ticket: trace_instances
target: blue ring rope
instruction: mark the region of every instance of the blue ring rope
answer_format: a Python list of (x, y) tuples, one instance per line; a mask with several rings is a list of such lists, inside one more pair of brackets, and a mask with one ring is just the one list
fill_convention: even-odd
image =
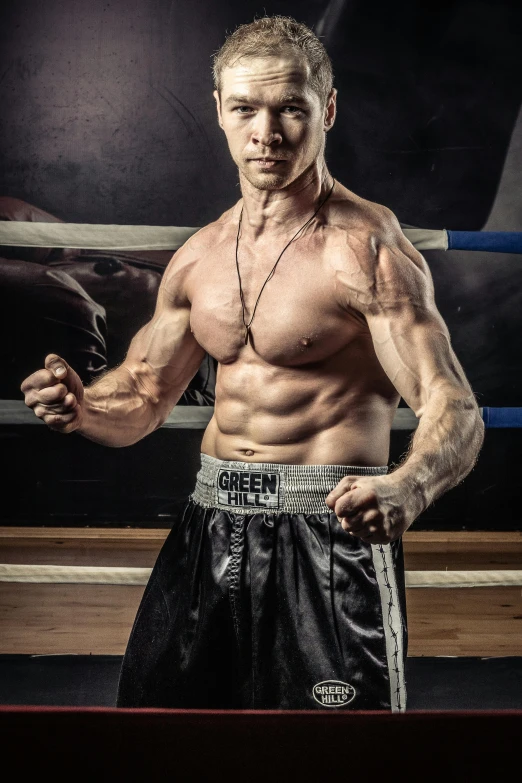
[(463, 250), (496, 252), (522, 254), (522, 232), (504, 232), (460, 231), (447, 230), (448, 242), (448, 250)]
[(487, 429), (498, 428), (522, 428), (522, 407), (484, 407), (481, 410), (484, 423)]

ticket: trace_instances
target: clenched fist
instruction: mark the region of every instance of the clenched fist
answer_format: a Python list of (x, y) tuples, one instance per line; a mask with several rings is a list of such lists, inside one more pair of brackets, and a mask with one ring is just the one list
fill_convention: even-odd
[(80, 427), (82, 420), (82, 405), (84, 394), (84, 387), (78, 375), (62, 358), (55, 354), (49, 354), (45, 360), (45, 369), (38, 370), (23, 381), (21, 389), (25, 396), (25, 404), (33, 410), (36, 416), (42, 419), (51, 429), (66, 433), (73, 432)]
[(415, 519), (416, 513), (412, 507), (412, 496), (389, 475), (384, 476), (362, 477), (348, 476), (342, 479), (327, 497), (325, 502), (336, 514), (344, 530), (368, 544), (385, 544), (397, 539), (408, 529)]

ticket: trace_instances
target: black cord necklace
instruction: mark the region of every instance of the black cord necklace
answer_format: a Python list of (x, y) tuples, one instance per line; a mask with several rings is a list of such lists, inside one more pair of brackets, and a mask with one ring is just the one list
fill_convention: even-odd
[(243, 207), (241, 210), (238, 227), (236, 242), (236, 265), (239, 283), (239, 288), (242, 307), (242, 317), (245, 330), (245, 345), (247, 345), (249, 337), (251, 324), (252, 324), (260, 297), (267, 283), (271, 279), (282, 256), (288, 247), (305, 228), (309, 225), (332, 194), (335, 184), (335, 178), (331, 188), (314, 213), (289, 241), (282, 250), (273, 267), (262, 286), (254, 306), (253, 312), (248, 324), (245, 319), (245, 303), (238, 261), (238, 253), (239, 241), (243, 212)]

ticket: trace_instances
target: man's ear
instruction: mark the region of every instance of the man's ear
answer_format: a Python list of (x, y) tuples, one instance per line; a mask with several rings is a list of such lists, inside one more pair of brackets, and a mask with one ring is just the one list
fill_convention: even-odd
[(217, 113), (218, 117), (218, 122), (221, 128), (223, 129), (223, 124), (221, 112), (220, 96), (218, 91), (216, 89), (213, 93), (213, 96), (216, 102)]
[(336, 116), (336, 104), (337, 90), (333, 87), (327, 99), (324, 116), (324, 128), (325, 132), (328, 132), (334, 124)]

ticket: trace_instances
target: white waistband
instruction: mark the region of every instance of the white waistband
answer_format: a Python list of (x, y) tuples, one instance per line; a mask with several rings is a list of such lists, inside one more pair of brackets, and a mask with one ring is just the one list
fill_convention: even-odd
[(366, 476), (385, 475), (388, 470), (387, 466), (372, 467), (333, 465), (300, 465), (273, 463), (260, 463), (221, 460), (201, 453), (201, 468), (197, 475), (197, 480), (192, 499), (200, 505), (225, 509), (235, 513), (249, 514), (262, 512), (313, 513), (332, 513), (325, 502), (326, 497), (344, 476)]

